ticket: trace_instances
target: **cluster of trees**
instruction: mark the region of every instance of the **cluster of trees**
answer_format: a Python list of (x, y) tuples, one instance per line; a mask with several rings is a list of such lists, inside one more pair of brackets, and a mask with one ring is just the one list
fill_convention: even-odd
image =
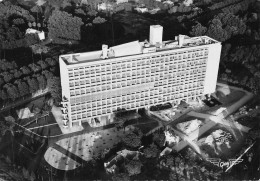
[(185, 157), (182, 156), (183, 154), (180, 155), (175, 153), (169, 153), (171, 154), (165, 156), (160, 160), (160, 164), (165, 167), (172, 171), (170, 172), (169, 176), (169, 180), (219, 180), (221, 175), (222, 170), (219, 168), (206, 161), (200, 160), (198, 156), (189, 148), (184, 153)]
[(3, 49), (12, 49), (22, 47), (27, 47), (31, 45), (39, 42), (39, 39), (37, 35), (33, 34), (27, 34), (25, 35), (24, 31), (25, 25), (25, 21), (23, 17), (17, 18), (9, 18), (9, 20), (7, 16), (1, 16), (0, 14), (0, 48)]
[(31, 15), (29, 11), (22, 8), (22, 7), (15, 5), (14, 5), (9, 1), (5, 1), (2, 3), (0, 3), (0, 16), (3, 16), (7, 18), (10, 16), (15, 14), (16, 15), (21, 16), (19, 17), (23, 17), (28, 21), (35, 21), (35, 18)]
[(142, 130), (137, 129), (135, 130), (134, 131), (127, 134), (122, 138), (122, 142), (128, 147), (132, 148), (136, 148), (140, 146), (141, 146), (141, 139), (143, 135), (144, 134), (140, 131)]
[(53, 41), (61, 39), (70, 40), (80, 40), (81, 38), (81, 27), (83, 24), (82, 19), (78, 17), (74, 17), (70, 14), (64, 11), (56, 10), (54, 10), (49, 18), (48, 23), (48, 27), (49, 33), (48, 35)]
[(160, 147), (163, 147), (165, 142), (165, 138), (166, 138), (164, 133), (165, 132), (162, 131), (154, 133), (153, 137), (153, 141)]
[(37, 54), (48, 53), (49, 49), (50, 48), (46, 46), (41, 44), (33, 44), (35, 45), (31, 45), (31, 48), (34, 54)]
[(50, 92), (55, 104), (59, 104), (60, 103), (62, 99), (62, 95), (61, 82), (60, 77), (52, 77), (48, 79), (47, 78), (47, 83), (48, 91)]
[(242, 0), (225, 0), (227, 1), (222, 1), (214, 4), (209, 7), (208, 8), (212, 11), (213, 10), (222, 8), (228, 6), (228, 5), (237, 3), (241, 1)]
[(35, 34), (26, 34), (23, 38), (19, 39), (12, 40), (8, 41), (6, 40), (1, 42), (0, 47), (2, 49), (10, 49), (8, 50), (12, 49), (24, 47), (28, 47), (35, 44), (39, 42), (39, 39), (37, 35)]
[(153, 143), (154, 144), (152, 144), (148, 147), (144, 149), (144, 154), (146, 158), (153, 158), (157, 157), (160, 151), (157, 146)]
[(58, 62), (50, 58), (48, 58), (44, 61), (40, 60), (35, 64), (30, 64), (27, 66), (25, 66), (18, 68), (16, 64), (14, 63), (9, 63), (9, 62), (5, 60), (1, 60), (2, 64), (1, 64), (0, 68), (2, 71), (0, 74), (0, 99), (4, 101), (9, 99), (14, 100), (20, 97), (22, 97), (46, 88), (49, 79), (51, 83), (54, 76), (53, 73), (55, 70), (55, 66)]
[(139, 160), (134, 160), (135, 159), (128, 161), (128, 162), (125, 166), (125, 167), (127, 171), (129, 176), (131, 176), (136, 175), (141, 173), (141, 168), (143, 165), (141, 161)]
[(205, 34), (217, 40), (222, 42), (227, 40), (233, 36), (240, 34), (244, 34), (247, 28), (245, 22), (238, 17), (231, 13), (220, 13), (212, 19), (209, 23), (208, 27), (205, 27), (198, 23), (194, 26), (193, 26), (191, 32), (190, 30), (190, 34), (193, 36), (198, 36), (205, 35)]
[(179, 6), (171, 6), (168, 11), (169, 14), (180, 12), (178, 13), (187, 13), (193, 11), (193, 7), (189, 6), (185, 6), (184, 4), (180, 4)]
[(222, 12), (227, 13), (231, 13), (236, 14), (240, 11), (244, 11), (243, 12), (247, 10), (250, 7), (248, 6), (256, 1), (254, 0), (244, 0), (239, 3), (232, 5), (229, 6), (222, 9)]
[(105, 18), (101, 18), (100, 16), (96, 17), (95, 17), (92, 22), (94, 24), (101, 24), (106, 22), (106, 19)]
[(202, 9), (198, 9), (198, 10), (193, 11), (189, 14), (185, 14), (177, 17), (177, 20), (180, 22), (191, 19), (201, 14), (202, 12), (203, 14), (203, 10)]
[(170, 5), (166, 4), (163, 3), (163, 2), (151, 0), (139, 0), (139, 2), (137, 3), (142, 4), (146, 4), (144, 5), (148, 8), (158, 8), (158, 6), (161, 10), (165, 10), (169, 9)]
[[(131, 159), (128, 157), (118, 165), (120, 173), (118, 173), (111, 178), (114, 180), (123, 180), (140, 179), (144, 180), (151, 179), (158, 179), (181, 180), (216, 180), (220, 179), (221, 174), (222, 170), (219, 168), (206, 161), (201, 159), (199, 155), (190, 148), (188, 148), (179, 153), (172, 151), (172, 152), (161, 157), (158, 157), (160, 152), (163, 150), (165, 137), (164, 133), (164, 129), (156, 131), (153, 135), (153, 140), (151, 144), (146, 146), (143, 150), (143, 154), (138, 154)], [(131, 149), (136, 149), (140, 144), (140, 138), (136, 138), (140, 135), (139, 130), (134, 130), (133, 133), (135, 134), (130, 133), (126, 135), (127, 139), (132, 141), (124, 141), (122, 142), (127, 143), (132, 143), (127, 145), (127, 146), (131, 145)], [(124, 173), (120, 172), (124, 169)], [(135, 142), (131, 140), (136, 139)], [(131, 138), (130, 140), (129, 135)]]
[[(248, 46), (248, 45), (232, 47), (230, 44), (224, 44), (223, 49), (221, 57), (221, 62), (223, 62), (231, 71), (232, 72), (225, 71), (227, 72), (223, 72), (220, 76), (220, 79), (249, 88), (255, 93), (259, 93), (260, 89), (260, 61), (259, 63), (260, 54), (259, 52), (260, 44), (255, 44)], [(235, 69), (239, 66), (241, 67), (239, 71)], [(243, 74), (241, 74), (241, 72), (244, 68)]]

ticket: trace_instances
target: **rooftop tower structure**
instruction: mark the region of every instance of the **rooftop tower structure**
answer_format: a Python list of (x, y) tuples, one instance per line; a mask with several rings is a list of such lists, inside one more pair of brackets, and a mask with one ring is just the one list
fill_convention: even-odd
[(163, 31), (163, 27), (159, 25), (151, 25), (150, 28), (150, 37), (149, 42), (151, 45), (162, 44)]

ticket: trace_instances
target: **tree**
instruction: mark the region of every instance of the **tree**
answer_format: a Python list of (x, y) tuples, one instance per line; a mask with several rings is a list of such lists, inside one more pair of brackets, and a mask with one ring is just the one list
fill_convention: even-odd
[(22, 76), (22, 72), (20, 70), (16, 70), (16, 68), (13, 72), (14, 78), (16, 79)]
[(157, 157), (157, 156), (159, 152), (159, 150), (155, 144), (154, 143), (152, 144), (148, 147), (144, 149), (144, 154), (146, 158), (153, 158)]
[(62, 98), (61, 91), (61, 85), (60, 78), (58, 77), (53, 77), (49, 79), (47, 79), (47, 87), (49, 91), (51, 94), (51, 95), (54, 99), (56, 103), (61, 102), (61, 96)]
[(44, 61), (41, 60), (36, 63), (41, 67), (42, 70), (46, 69), (49, 65)]
[(48, 53), (49, 49), (50, 48), (44, 45), (38, 44), (33, 44), (35, 45), (31, 45), (31, 46), (33, 53), (37, 54)]
[(26, 80), (28, 85), (29, 85), (29, 89), (30, 93), (35, 93), (39, 88), (39, 84), (37, 80), (38, 79), (27, 77), (24, 79)]
[(16, 25), (20, 25), (25, 24), (25, 22), (23, 18), (15, 18), (17, 19), (13, 19), (13, 24)]
[(28, 95), (29, 91), (29, 87), (28, 86), (25, 82), (20, 79), (17, 80), (13, 83), (16, 84), (19, 92), (20, 96), (23, 96)]
[(33, 72), (37, 72), (41, 70), (41, 67), (39, 65), (32, 63), (27, 66), (30, 67)]
[(178, 10), (178, 6), (172, 6), (168, 11), (169, 14), (176, 13)]
[(155, 133), (153, 137), (153, 141), (160, 147), (163, 147), (165, 140), (165, 134), (163, 133)]
[(11, 73), (7, 72), (4, 72), (0, 74), (3, 76), (5, 82), (7, 83), (11, 81), (13, 78), (14, 80), (14, 75)]
[(228, 34), (226, 30), (222, 29), (222, 27), (218, 24), (214, 24), (214, 20), (210, 25), (207, 31), (206, 35), (212, 38), (222, 42), (226, 40), (227, 40), (228, 36)]
[(8, 18), (12, 15), (17, 15), (23, 17), (28, 21), (30, 22), (31, 20), (31, 22), (35, 20), (33, 16), (29, 13), (30, 12), (24, 9), (20, 6), (14, 5), (12, 3), (8, 3), (8, 1), (3, 2), (5, 3), (0, 3), (0, 16), (4, 16), (4, 17)]
[(89, 10), (87, 14), (90, 16), (94, 16), (95, 17), (96, 16), (98, 12), (94, 10), (90, 10), (90, 12)]
[(83, 9), (76, 9), (75, 12), (75, 14), (81, 15), (85, 16), (86, 14)]
[(207, 30), (207, 28), (203, 26), (198, 22), (197, 23), (195, 26), (192, 26), (192, 30), (190, 32), (191, 35), (194, 36), (200, 36), (205, 35), (205, 34)]
[(37, 43), (40, 41), (38, 35), (36, 34), (26, 34), (24, 40), (25, 42), (25, 46), (28, 47)]
[(92, 22), (94, 24), (101, 24), (106, 22), (106, 19), (102, 18), (99, 16), (97, 17), (95, 17)]
[(138, 160), (132, 160), (128, 162), (125, 167), (129, 175), (129, 176), (136, 175), (141, 173), (141, 167), (143, 166), (141, 162)]
[(7, 92), (8, 98), (12, 99), (13, 100), (14, 100), (20, 96), (19, 93), (18, 89), (12, 84), (9, 83), (5, 84), (3, 88), (5, 88), (6, 92)]
[(9, 41), (13, 41), (19, 39), (21, 39), (23, 35), (23, 34), (19, 29), (19, 28), (14, 26), (12, 27), (11, 27), (7, 30), (6, 35), (6, 39)]
[(24, 66), (19, 69), (22, 71), (23, 75), (27, 75), (31, 73), (30, 67), (29, 69), (27, 66)]
[(17, 64), (13, 61), (11, 62), (7, 61), (4, 59), (0, 59), (0, 70), (5, 71), (17, 68)]
[(46, 88), (47, 84), (47, 83), (46, 79), (44, 75), (37, 75), (37, 80), (39, 83), (39, 88), (42, 90)]
[(54, 59), (50, 58), (46, 58), (45, 61), (51, 66), (55, 66), (57, 63)]
[(41, 6), (36, 5), (30, 9), (31, 12), (36, 13), (42, 13), (43, 11)]
[(53, 73), (47, 70), (43, 70), (45, 71), (42, 71), (42, 74), (45, 76), (46, 80), (52, 79), (51, 78), (55, 75)]
[(127, 146), (134, 148), (139, 147), (141, 144), (141, 136), (137, 134), (136, 134), (133, 132), (126, 134), (122, 139), (123, 143)]
[(74, 17), (70, 14), (66, 12), (57, 10), (54, 10), (48, 21), (49, 37), (52, 39), (56, 39), (56, 38), (60, 39), (73, 40), (80, 40), (81, 38), (81, 27), (83, 24), (82, 19), (78, 17)]

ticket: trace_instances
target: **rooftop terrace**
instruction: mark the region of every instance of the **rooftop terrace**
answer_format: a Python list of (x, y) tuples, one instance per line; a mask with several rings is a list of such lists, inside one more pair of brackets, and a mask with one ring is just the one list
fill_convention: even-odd
[(207, 36), (193, 37), (189, 37), (184, 35), (180, 35), (175, 37), (175, 40), (173, 40), (158, 42), (156, 44), (152, 44), (147, 41), (147, 40), (143, 42), (135, 41), (115, 46), (111, 47), (108, 49), (107, 45), (102, 45), (102, 50), (82, 53), (69, 54), (65, 55), (61, 55), (60, 58), (67, 64), (73, 64), (78, 63), (98, 61), (98, 60), (129, 56), (150, 53), (170, 50), (175, 49), (179, 49), (204, 45), (217, 43), (219, 42)]

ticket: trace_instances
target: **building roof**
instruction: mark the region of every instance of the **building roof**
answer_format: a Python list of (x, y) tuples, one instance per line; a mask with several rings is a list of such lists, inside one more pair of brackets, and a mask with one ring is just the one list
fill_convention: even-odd
[[(178, 49), (192, 47), (200, 46), (208, 44), (220, 43), (219, 42), (207, 36), (193, 37), (191, 38), (187, 36), (181, 35), (181, 36), (185, 37), (181, 46), (178, 43), (177, 37), (176, 40), (163, 41), (161, 46), (156, 46), (156, 52), (169, 50), (174, 49)], [(110, 58), (125, 57), (123, 56), (137, 55), (145, 53), (144, 49), (151, 48), (155, 48), (155, 46), (151, 45), (146, 46), (148, 42), (144, 42), (134, 41), (132, 42), (131, 42), (115, 46), (109, 48), (108, 56), (108, 60)], [(102, 57), (102, 50), (98, 50), (98, 51), (87, 52), (81, 53), (76, 53), (72, 54), (62, 55), (59, 57), (67, 64), (71, 64), (89, 62), (95, 61), (102, 60), (101, 55)]]

